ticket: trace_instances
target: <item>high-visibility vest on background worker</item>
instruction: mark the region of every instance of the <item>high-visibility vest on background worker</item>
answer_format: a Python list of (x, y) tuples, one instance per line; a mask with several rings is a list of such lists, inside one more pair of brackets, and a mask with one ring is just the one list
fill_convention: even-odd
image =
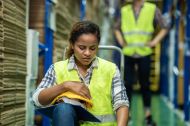
[(135, 53), (142, 56), (146, 56), (151, 54), (152, 53), (152, 49), (150, 47), (146, 46), (147, 43), (151, 41), (154, 30), (153, 22), (156, 9), (156, 6), (153, 4), (145, 2), (140, 12), (137, 20), (135, 20), (135, 18), (133, 10), (132, 5), (127, 5), (121, 8), (121, 29), (123, 33), (125, 41), (127, 42), (127, 46), (123, 48), (123, 51), (124, 55), (133, 56)]
[[(113, 107), (111, 101), (112, 83), (112, 79), (115, 73), (116, 68), (115, 64), (112, 63), (108, 61), (98, 58), (98, 68), (94, 68), (90, 82), (90, 84), (88, 85), (92, 99), (91, 98), (93, 104), (92, 108), (87, 108), (90, 113), (91, 113), (98, 118), (101, 122), (102, 123), (84, 122), (81, 126), (117, 126), (115, 114), (113, 110)], [(61, 61), (54, 64), (55, 72), (56, 76), (56, 80), (57, 84), (60, 84), (66, 81), (80, 81), (78, 74), (76, 70), (68, 70), (67, 65), (68, 67), (68, 60), (64, 60), (66, 61)]]

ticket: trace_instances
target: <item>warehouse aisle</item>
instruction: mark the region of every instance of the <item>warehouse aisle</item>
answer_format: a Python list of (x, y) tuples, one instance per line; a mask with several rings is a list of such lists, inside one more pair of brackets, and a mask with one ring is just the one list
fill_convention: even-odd
[[(163, 98), (158, 95), (154, 95), (152, 98), (152, 109), (151, 107), (153, 114), (153, 118), (157, 124), (157, 126), (185, 126), (185, 125), (184, 121), (177, 116), (174, 112), (174, 110), (172, 110), (167, 106), (165, 100), (164, 102)], [(137, 94), (136, 94), (133, 96), (131, 112), (132, 114), (132, 124), (128, 126), (145, 126), (143, 125), (144, 121), (143, 107), (142, 103), (141, 96)]]
[[(116, 63), (121, 71), (121, 75), (123, 75), (123, 65), (120, 64), (121, 58), (117, 50), (110, 47), (114, 46), (118, 47), (118, 43), (115, 39), (114, 29), (117, 22), (116, 19), (121, 16), (120, 9), (126, 4), (131, 4), (134, 0), (49, 0), (0, 0), (0, 126), (51, 126), (51, 120), (36, 111), (32, 99), (32, 94), (44, 76), (51, 64), (64, 59), (64, 50), (69, 45), (68, 40), (72, 26), (77, 21), (87, 20), (92, 21), (100, 26), (101, 34), (100, 49), (97, 56)], [(161, 11), (164, 18), (169, 19), (167, 23), (171, 23), (171, 27), (168, 34), (162, 42), (154, 48), (151, 57), (151, 75), (150, 79), (151, 83), (150, 87), (151, 91), (160, 94), (152, 96), (152, 106), (153, 118), (156, 122), (158, 126), (190, 126), (190, 45), (190, 0), (145, 0), (155, 4)], [(132, 123), (127, 126), (144, 126), (144, 114), (141, 94), (134, 94), (131, 106)], [(133, 87), (135, 91), (140, 91), (140, 85), (137, 84)], [(184, 120), (175, 113), (180, 111), (180, 115), (184, 116)], [(161, 96), (165, 96), (166, 99), (171, 99), (171, 102), (167, 101)], [(176, 111), (169, 106), (177, 106)], [(108, 48), (101, 48), (108, 45)], [(184, 110), (180, 110), (182, 105)]]

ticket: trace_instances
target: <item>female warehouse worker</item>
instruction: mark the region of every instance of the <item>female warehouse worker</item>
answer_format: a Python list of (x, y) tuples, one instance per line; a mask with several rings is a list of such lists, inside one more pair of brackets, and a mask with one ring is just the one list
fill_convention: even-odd
[[(98, 46), (100, 41), (100, 32), (99, 27), (95, 24), (89, 21), (83, 21), (75, 23), (73, 27), (70, 34), (69, 40), (70, 44), (67, 55), (67, 60), (58, 62), (50, 66), (48, 71), (40, 84), (36, 90), (33, 95), (33, 100), (36, 106), (45, 108), (48, 112), (52, 112), (52, 122), (54, 126), (75, 126), (79, 125), (86, 126), (100, 126), (126, 126), (128, 118), (128, 108), (129, 104), (124, 85), (122, 82), (119, 70), (118, 69), (115, 64), (100, 58), (96, 56), (98, 50)], [(79, 121), (75, 110), (71, 104), (67, 104), (64, 100), (57, 99), (56, 104), (50, 104), (60, 95), (66, 92), (72, 92), (88, 100), (92, 101), (92, 107), (86, 109), (101, 121), (100, 123), (87, 122), (83, 122)]]

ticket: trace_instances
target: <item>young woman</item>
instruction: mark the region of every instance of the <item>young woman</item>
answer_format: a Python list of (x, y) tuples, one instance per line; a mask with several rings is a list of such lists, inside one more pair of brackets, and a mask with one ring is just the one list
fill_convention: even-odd
[[(33, 95), (33, 100), (36, 106), (41, 107), (51, 115), (52, 120), (54, 126), (75, 126), (79, 125), (86, 126), (95, 126), (93, 125), (100, 126), (126, 126), (128, 118), (128, 108), (129, 104), (124, 85), (122, 82), (119, 71), (115, 64), (100, 58), (96, 56), (98, 50), (98, 46), (100, 41), (100, 32), (99, 27), (95, 24), (89, 21), (83, 21), (75, 23), (71, 31), (69, 41), (70, 45), (67, 54), (67, 59), (64, 61), (57, 62), (51, 66), (40, 84), (36, 90)], [(51, 102), (58, 96), (63, 93), (68, 91), (76, 94), (84, 98), (92, 101), (92, 107), (86, 109), (101, 121), (98, 123), (82, 121), (83, 122), (79, 121), (78, 116), (75, 110), (72, 105), (64, 101), (59, 102), (59, 99), (57, 104), (51, 105)]]

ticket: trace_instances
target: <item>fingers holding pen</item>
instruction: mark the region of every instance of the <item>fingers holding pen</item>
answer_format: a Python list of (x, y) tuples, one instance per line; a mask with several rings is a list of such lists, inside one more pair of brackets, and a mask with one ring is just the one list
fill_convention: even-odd
[(87, 98), (90, 99), (91, 97), (89, 89), (84, 83), (81, 83), (79, 84), (75, 87), (79, 89), (76, 89), (79, 91), (75, 92), (82, 96)]
[(87, 86), (85, 84), (84, 87), (85, 85), (84, 90), (83, 88), (80, 92), (80, 96), (81, 95), (89, 99), (91, 99), (90, 91), (89, 90)]

